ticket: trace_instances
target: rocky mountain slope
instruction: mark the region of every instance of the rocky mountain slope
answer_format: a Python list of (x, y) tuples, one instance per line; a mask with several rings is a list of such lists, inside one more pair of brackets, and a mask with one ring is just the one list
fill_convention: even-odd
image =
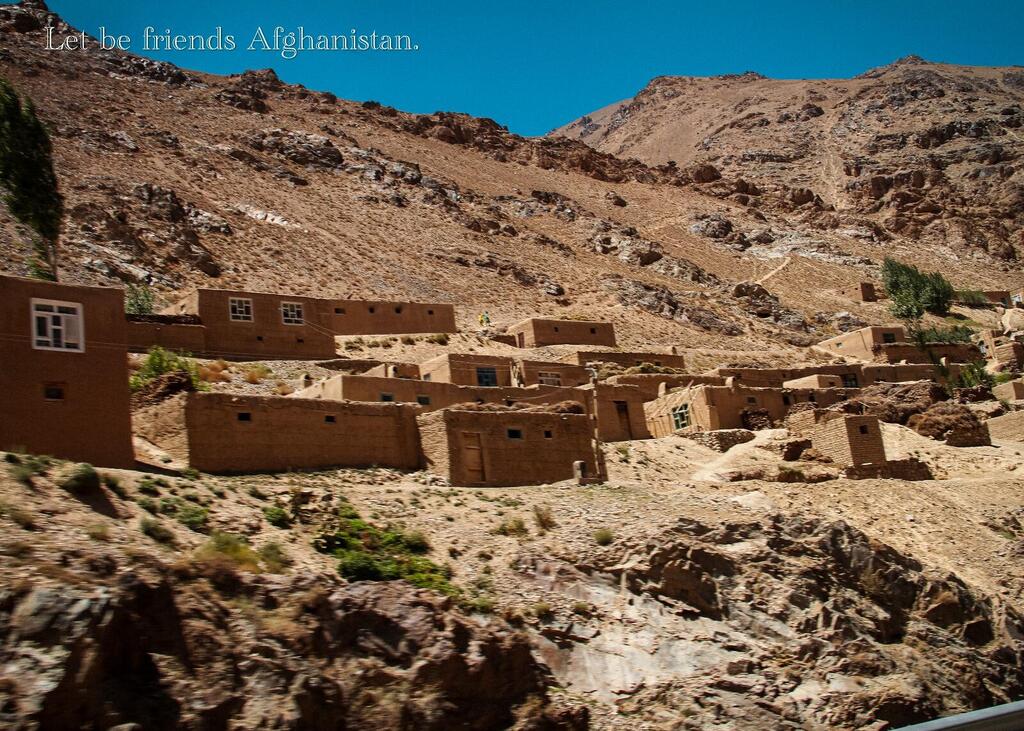
[[(892, 236), (865, 217), (830, 228), (814, 204), (798, 211), (783, 198), (706, 168), (684, 169), (624, 160), (567, 139), (527, 139), (512, 134), (493, 121), (456, 114), (411, 115), (370, 102), (359, 104), (279, 81), (272, 71), (258, 71), (227, 78), (201, 74), (110, 50), (56, 55), (41, 48), (46, 23), (70, 30), (38, 0), (0, 9), (0, 73), (34, 101), (53, 132), (57, 170), (67, 203), (60, 274), (65, 281), (118, 284), (149, 280), (168, 301), (194, 286), (235, 287), (337, 296), (400, 297), (467, 303), (458, 313), (466, 326), (486, 307), (499, 326), (535, 314), (613, 319), (626, 346), (659, 343), (729, 351), (740, 361), (751, 351), (786, 351), (865, 321), (887, 320), (883, 306), (853, 303), (838, 290), (875, 273), (883, 256), (895, 251), (908, 260), (932, 263), (938, 255), (961, 285), (1016, 285), (1016, 275), (993, 270), (991, 258), (964, 259), (958, 251), (925, 251), (912, 240)], [(23, 271), (22, 260), (15, 254), (3, 264), (8, 271)], [(734, 288), (745, 280), (761, 281), (763, 288)]]
[[(1024, 67), (986, 68), (931, 63), (913, 55), (851, 79), (775, 80), (754, 73), (708, 78), (658, 77), (632, 98), (589, 114), (553, 132), (552, 136), (584, 141), (598, 150), (660, 166), (673, 161), (681, 168), (710, 164), (726, 177), (742, 178), (766, 195), (782, 199), (766, 206), (786, 211), (810, 226), (870, 238), (886, 237), (943, 246), (964, 257), (987, 256), (1002, 262), (1014, 262), (1024, 255), (1024, 174), (1020, 160), (1024, 150)], [(729, 196), (758, 206), (763, 199), (737, 187)]]

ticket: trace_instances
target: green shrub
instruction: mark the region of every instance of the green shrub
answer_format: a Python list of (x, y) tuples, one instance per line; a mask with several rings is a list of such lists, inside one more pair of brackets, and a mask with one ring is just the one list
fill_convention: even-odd
[(85, 494), (99, 490), (101, 483), (100, 477), (93, 466), (87, 463), (82, 463), (75, 466), (69, 474), (61, 479), (59, 487), (75, 494)]
[(201, 473), (197, 470), (193, 468), (187, 468), (181, 471), (182, 477), (191, 480), (197, 481), (201, 479)]
[(972, 307), (986, 306), (991, 304), (988, 298), (983, 292), (976, 290), (958, 290), (955, 295), (956, 302)]
[(175, 538), (173, 532), (157, 520), (149, 518), (143, 518), (140, 522), (140, 529), (142, 533), (157, 542), (166, 545), (171, 545), (175, 543)]
[(961, 325), (955, 325), (950, 327), (930, 327), (918, 329), (914, 334), (915, 339), (919, 345), (923, 346), (930, 343), (946, 343), (950, 344), (965, 343), (970, 343), (975, 331), (968, 327)]
[(197, 364), (185, 353), (176, 353), (158, 346), (154, 346), (148, 352), (140, 367), (130, 376), (130, 386), (133, 391), (139, 389), (157, 377), (167, 373), (182, 371), (186, 372), (189, 376), (193, 386), (197, 390), (205, 390), (209, 387), (200, 378)]
[(290, 527), (292, 523), (292, 519), (287, 510), (280, 506), (275, 505), (264, 507), (263, 512), (266, 519), (271, 525), (281, 528), (286, 528)]
[(117, 476), (109, 473), (104, 473), (101, 477), (103, 484), (112, 492), (119, 497), (123, 499), (128, 498), (128, 493), (121, 481)]
[(390, 528), (379, 528), (361, 519), (351, 505), (346, 503), (341, 506), (336, 517), (323, 526), (313, 541), (314, 548), (323, 553), (334, 555), (338, 560), (338, 572), (349, 581), (405, 580), (418, 587), (430, 589), (455, 597), (460, 593), (450, 582), (451, 571), (418, 554), (429, 550), (429, 541), (421, 534)]
[(494, 612), (496, 604), (493, 598), (485, 596), (481, 596), (466, 600), (462, 604), (462, 608), (466, 611), (474, 613), (491, 614)]
[(155, 305), (155, 296), (152, 288), (145, 284), (133, 285), (135, 284), (129, 284), (125, 291), (125, 312), (129, 314), (146, 315), (154, 313)]
[(548, 602), (540, 601), (532, 605), (529, 612), (538, 619), (550, 619), (553, 615), (553, 608)]
[(63, 214), (63, 200), (58, 188), (58, 180), (53, 167), (51, 142), (46, 127), (38, 117), (31, 99), (22, 100), (7, 80), (0, 78), (0, 185), (4, 190), (4, 201), (13, 216), (33, 230), (34, 238), (32, 257), (29, 262), (29, 271), (33, 277), (55, 281), (57, 277), (57, 262), (58, 242)]
[(87, 527), (86, 532), (87, 536), (92, 540), (99, 542), (108, 542), (110, 539), (109, 526), (104, 523), (97, 523)]
[(601, 546), (606, 546), (611, 544), (614, 540), (614, 534), (609, 528), (600, 528), (594, 532), (593, 536), (596, 543)]
[(152, 496), (154, 497), (160, 495), (160, 489), (155, 481), (149, 477), (144, 477), (138, 484), (137, 490), (144, 495)]
[(33, 478), (36, 473), (28, 466), (24, 464), (14, 464), (9, 469), (9, 473), (14, 480), (26, 487), (33, 487)]
[(159, 512), (159, 508), (156, 502), (151, 498), (145, 497), (138, 500), (139, 507), (154, 515)]
[(259, 568), (259, 556), (248, 543), (244, 537), (231, 533), (215, 531), (207, 542), (196, 551), (194, 558), (200, 562), (212, 559), (222, 558), (228, 560), (236, 569), (256, 572)]
[(986, 365), (984, 361), (973, 361), (975, 362), (961, 365), (959, 374), (957, 377), (954, 385), (959, 388), (972, 388), (978, 386), (986, 386), (991, 387), (996, 385), (996, 378), (986, 370)]
[(209, 511), (205, 508), (195, 505), (188, 504), (180, 507), (175, 516), (178, 521), (189, 529), (199, 533), (205, 533), (208, 529)]
[(901, 263), (886, 256), (882, 268), (882, 276), (885, 290), (891, 301), (890, 308), (894, 316), (905, 321), (920, 319), (925, 311), (943, 317), (948, 313), (955, 296), (955, 290), (948, 280), (939, 272), (923, 273), (914, 266)]

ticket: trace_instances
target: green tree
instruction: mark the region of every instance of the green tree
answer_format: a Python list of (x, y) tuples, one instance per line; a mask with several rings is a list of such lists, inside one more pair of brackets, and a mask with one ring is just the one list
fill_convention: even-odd
[(947, 315), (956, 294), (952, 284), (939, 272), (923, 273), (914, 266), (901, 263), (888, 257), (883, 261), (882, 276), (885, 289), (891, 301), (890, 310), (896, 318), (905, 321), (912, 321), (920, 318), (926, 312), (941, 316)]
[(58, 189), (57, 178), (53, 168), (51, 143), (46, 127), (38, 117), (31, 99), (22, 100), (7, 80), (0, 78), (0, 184), (5, 188), (4, 199), (13, 216), (33, 230), (34, 235), (33, 254), (29, 264), (31, 274), (40, 278), (55, 280), (57, 275), (57, 248), (63, 214), (63, 201)]
[(154, 313), (155, 301), (155, 296), (152, 288), (144, 284), (138, 285), (128, 285), (125, 294), (125, 311), (129, 314), (134, 314), (145, 315)]

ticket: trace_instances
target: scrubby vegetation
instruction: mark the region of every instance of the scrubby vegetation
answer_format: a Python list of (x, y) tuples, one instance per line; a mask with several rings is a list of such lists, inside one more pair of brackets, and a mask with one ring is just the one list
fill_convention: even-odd
[(32, 276), (53, 281), (57, 279), (57, 248), (63, 214), (63, 201), (58, 189), (57, 178), (53, 167), (51, 143), (47, 129), (37, 115), (32, 100), (22, 100), (7, 80), (0, 78), (0, 184), (4, 189), (4, 199), (13, 216), (31, 228), (35, 236), (29, 270)]
[(148, 352), (145, 358), (139, 366), (130, 377), (130, 386), (133, 391), (138, 390), (154, 379), (167, 373), (184, 371), (189, 374), (193, 387), (197, 390), (203, 390), (207, 387), (200, 377), (197, 365), (188, 354), (170, 351), (158, 346), (154, 346)]
[(159, 521), (151, 518), (143, 518), (140, 522), (140, 529), (143, 534), (162, 544), (171, 545), (175, 543), (175, 538), (173, 532)]
[(609, 528), (599, 528), (594, 533), (594, 539), (597, 544), (601, 546), (606, 546), (611, 544), (614, 540), (614, 534)]
[(390, 526), (379, 528), (361, 519), (354, 509), (346, 503), (329, 524), (323, 526), (313, 541), (314, 548), (322, 553), (334, 555), (338, 560), (338, 569), (342, 576), (351, 581), (405, 580), (419, 587), (432, 589), (450, 596), (457, 596), (460, 591), (449, 582), (451, 574), (447, 567), (440, 566), (420, 554), (430, 549), (422, 534), (412, 533)]
[(976, 361), (968, 364), (961, 365), (959, 373), (955, 381), (954, 386), (958, 388), (971, 388), (979, 386), (986, 386), (991, 387), (997, 384), (997, 379), (990, 373), (986, 369), (984, 361)]
[(101, 482), (100, 477), (91, 464), (83, 463), (76, 466), (65, 476), (59, 482), (60, 487), (70, 492), (77, 494), (83, 494), (95, 491), (99, 489)]
[(290, 526), (292, 522), (292, 518), (286, 509), (278, 505), (271, 505), (263, 509), (264, 516), (271, 525), (281, 528), (286, 528)]
[(125, 291), (125, 313), (132, 314), (145, 315), (153, 313), (155, 308), (155, 294), (150, 286), (143, 284), (135, 285), (130, 283)]
[(495, 528), (493, 532), (497, 535), (520, 537), (525, 536), (529, 533), (526, 525), (522, 518), (514, 517), (505, 520)]

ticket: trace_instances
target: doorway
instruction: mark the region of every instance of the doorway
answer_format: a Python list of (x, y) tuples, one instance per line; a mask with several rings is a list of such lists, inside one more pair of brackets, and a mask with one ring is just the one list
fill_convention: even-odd
[(482, 484), (486, 482), (486, 474), (482, 450), (482, 437), (480, 433), (472, 432), (462, 432), (462, 460), (468, 482)]

